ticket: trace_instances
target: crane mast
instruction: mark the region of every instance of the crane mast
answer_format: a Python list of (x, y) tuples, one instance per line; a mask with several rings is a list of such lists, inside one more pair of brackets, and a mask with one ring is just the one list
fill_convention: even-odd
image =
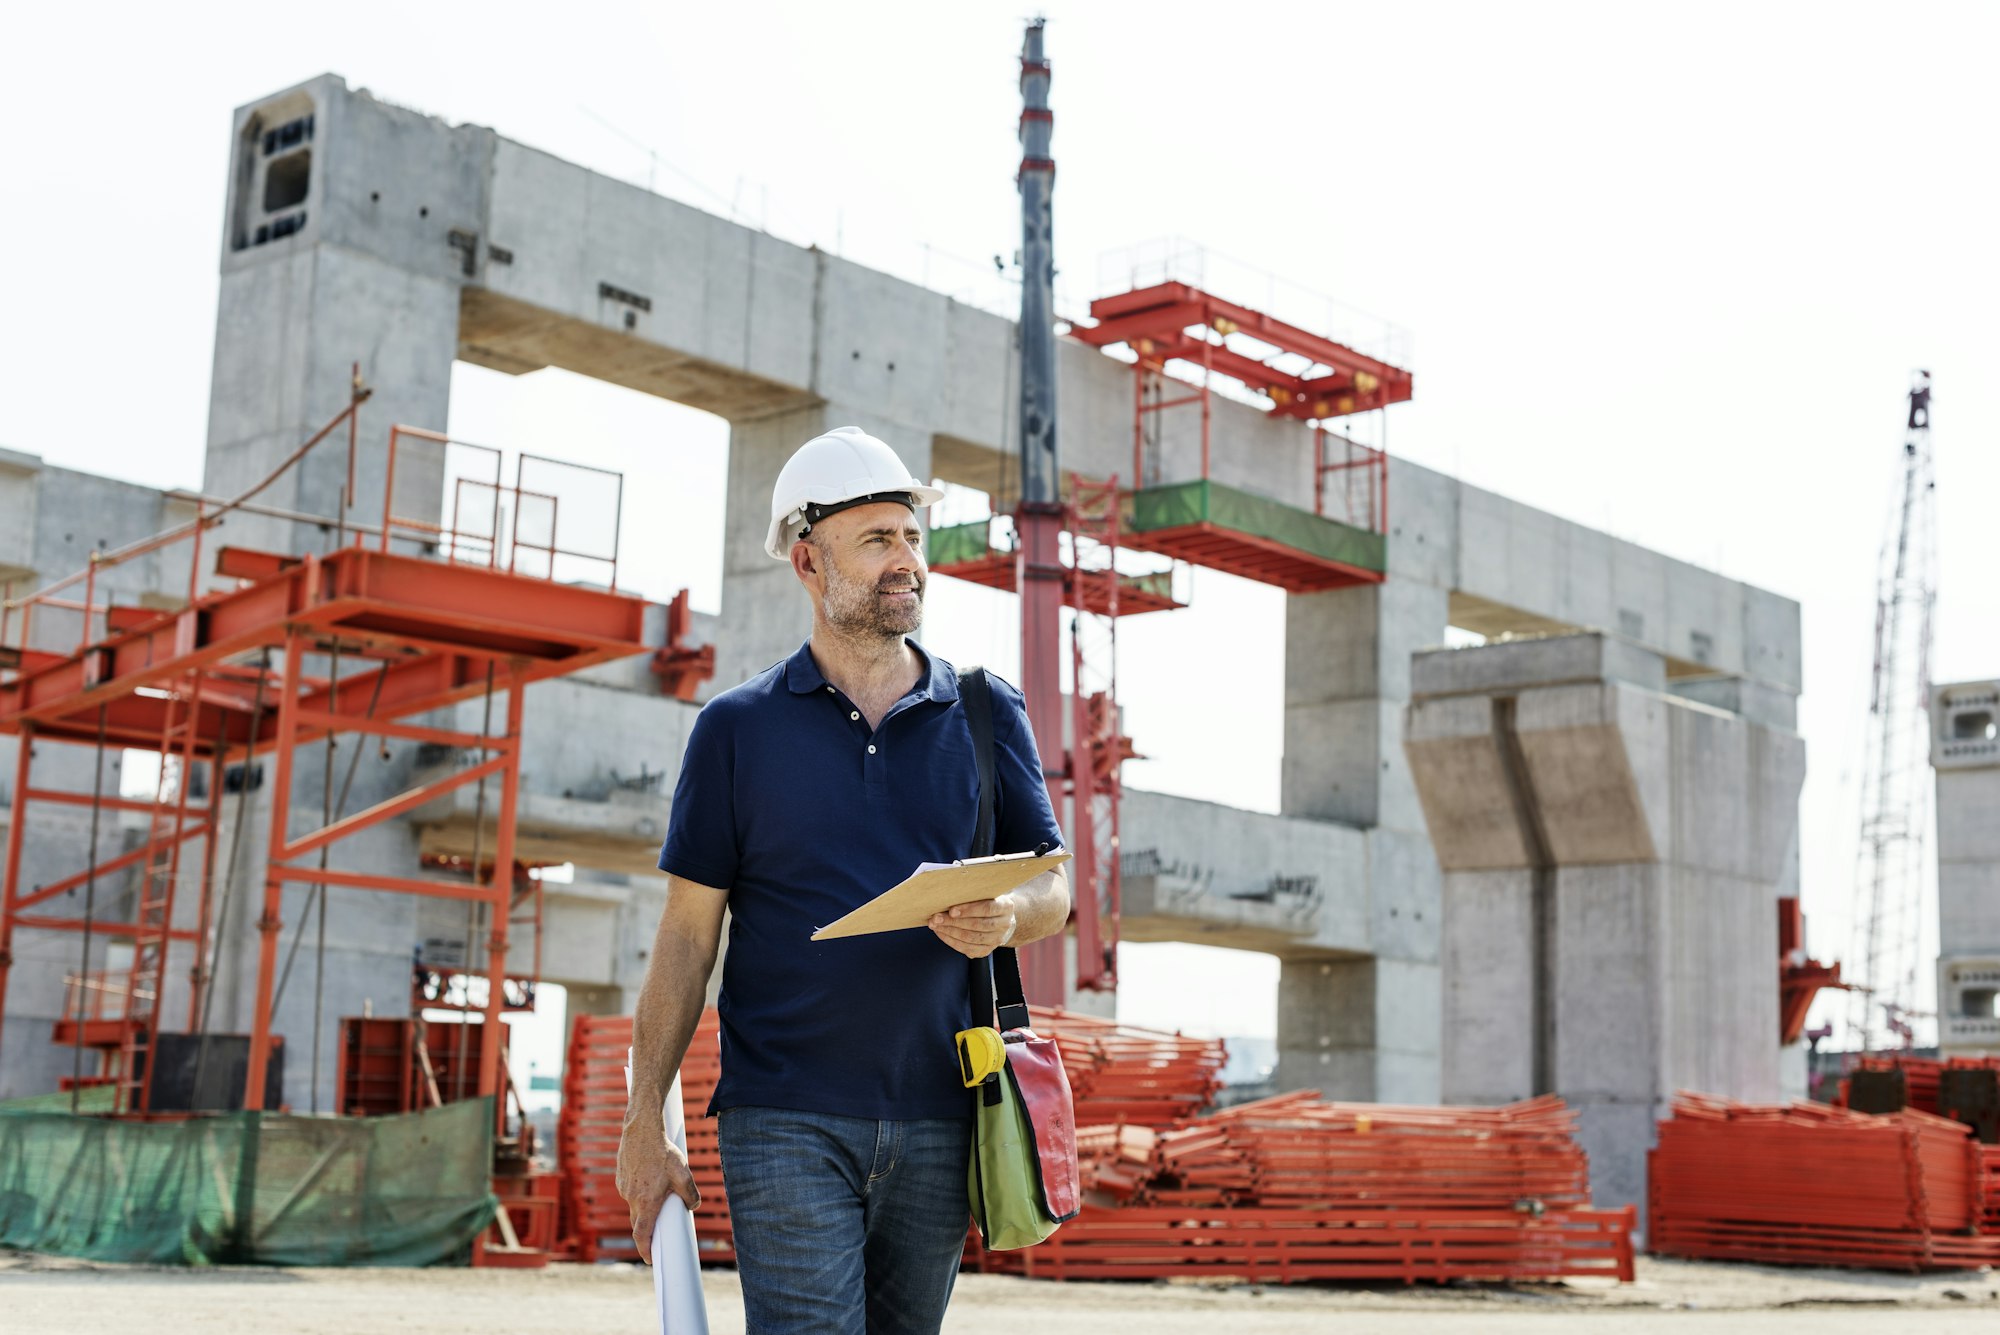
[(1930, 640), (1936, 591), (1935, 500), (1930, 424), (1931, 381), (1928, 371), (1918, 371), (1908, 395), (1908, 414), (1895, 501), (1878, 564), (1874, 665), (1863, 778), (1856, 890), (1855, 948), (1849, 956), (1861, 965), (1848, 1023), (1855, 1046), (1863, 1051), (1919, 1045), (1918, 1025), (1930, 1018), (1917, 993), (1930, 809), (1927, 761), (1929, 749)]

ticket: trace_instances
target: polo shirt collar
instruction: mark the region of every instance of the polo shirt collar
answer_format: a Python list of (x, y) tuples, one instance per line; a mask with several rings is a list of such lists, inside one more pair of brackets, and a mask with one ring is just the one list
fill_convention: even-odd
[[(924, 670), (915, 692), (919, 697), (945, 703), (959, 700), (958, 676), (953, 667), (941, 658), (930, 654), (914, 640), (907, 641), (923, 660)], [(812, 656), (809, 639), (787, 660), (785, 673), (788, 689), (795, 694), (809, 694), (824, 689), (828, 684)]]

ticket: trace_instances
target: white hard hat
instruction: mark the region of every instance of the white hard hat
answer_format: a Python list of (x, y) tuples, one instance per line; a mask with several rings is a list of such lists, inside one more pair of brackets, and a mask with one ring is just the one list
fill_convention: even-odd
[(943, 492), (916, 479), (888, 444), (854, 426), (843, 426), (827, 432), (803, 444), (784, 465), (773, 488), (771, 521), (765, 549), (774, 558), (788, 561), (791, 545), (809, 525), (850, 506), (878, 501), (897, 502), (919, 510), (943, 499)]

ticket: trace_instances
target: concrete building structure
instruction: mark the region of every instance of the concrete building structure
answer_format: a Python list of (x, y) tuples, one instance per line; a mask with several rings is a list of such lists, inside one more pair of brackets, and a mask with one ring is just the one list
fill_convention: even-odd
[[(808, 629), (806, 605), (760, 548), (772, 479), (796, 444), (827, 427), (856, 423), (888, 440), (916, 472), (984, 491), (1006, 465), (1015, 331), (1010, 321), (817, 250), (795, 246), (503, 138), (386, 103), (328, 74), (236, 112), (204, 491), (226, 495), (263, 475), (347, 400), (354, 364), (376, 395), (366, 409), (354, 521), (378, 522), (389, 423), (444, 428), (454, 359), (518, 375), (552, 365), (707, 410), (730, 422), (723, 601), (712, 626), (719, 688), (792, 651)], [(1705, 738), (1788, 735), (1801, 679), (1797, 604), (1402, 461), (1391, 461), (1385, 583), (1287, 598), (1282, 811), (1275, 815), (1129, 790), (1124, 810), (1125, 936), (1263, 950), (1281, 959), (1277, 1083), (1346, 1098), (1416, 1101), (1504, 1092), (1512, 1083), (1455, 1073), (1464, 1009), (1449, 1002), (1448, 896), (1404, 735), (1416, 654), (1444, 643), (1448, 626), (1494, 638), (1592, 631), (1606, 658), (1645, 664), (1641, 689)], [(637, 986), (661, 892), (651, 870), (692, 706), (665, 697), (636, 661), (531, 688), (522, 855), (577, 863), (577, 882), (552, 893), (544, 969), (584, 1009), (621, 1009)], [(415, 945), (464, 936), (443, 914), (359, 896), (338, 918), (323, 1007), (334, 1016), (396, 994)], [(1130, 469), (1131, 370), (1078, 342), (1060, 347), (1062, 465), (1101, 478)], [(1314, 465), (1302, 426), (1220, 399), (1212, 417), (1213, 479), (1309, 509)], [(383, 866), (470, 847), (474, 798), (463, 790), (363, 850)], [(0, 1064), (0, 1094), (48, 1087), (23, 1063), (38, 1041), (14, 1019), (37, 1004), (18, 981)], [(343, 479), (330, 456), (266, 500), (306, 514), (333, 515)], [(290, 552), (325, 544), (319, 523), (231, 519), (230, 542)], [(1794, 866), (1795, 829), (1774, 814), (1776, 844), (1728, 873), (1772, 895)], [(39, 506), (36, 532), (67, 529), (73, 509), (0, 467), (0, 516)], [(1198, 473), (1198, 423), (1162, 418), (1159, 469), (1168, 481)], [(440, 462), (398, 462), (396, 511), (438, 513)], [(402, 754), (365, 770), (356, 800), (403, 785), (426, 758)], [(0, 563), (40, 580), (76, 564), (53, 550), (11, 556), (0, 529)], [(1758, 1095), (1767, 1082), (1747, 1059), (1716, 1069), (1717, 1093)], [(1658, 837), (1650, 864), (1672, 865), (1706, 828)], [(1706, 1024), (1732, 1032), (1765, 1002), (1717, 1006)], [(253, 935), (245, 924), (219, 967), (243, 977)], [(1735, 812), (1684, 803), (1673, 820), (1735, 822)], [(307, 1074), (295, 1041), (287, 1094), (301, 1104)], [(113, 544), (158, 526), (152, 512), (103, 537)], [(1751, 986), (1725, 960), (1710, 991)], [(1763, 1018), (1756, 1033), (1775, 1063), (1775, 1032)], [(240, 1001), (217, 1027), (244, 1026)], [(1617, 769), (1609, 741), (1591, 761)], [(296, 1010), (278, 1028), (304, 1032)]]
[(1804, 776), (1804, 747), (1785, 719), (1759, 718), (1700, 702), (1717, 683), (1670, 684), (1660, 655), (1597, 633), (1417, 654), (1404, 739), (1443, 876), (1443, 1093), (1448, 1102), (1495, 1103), (1555, 1092), (1577, 1109), (1599, 1200), (1642, 1202), (1649, 1130), (1678, 1090), (1725, 1091), (1759, 1102), (1778, 1098), (1778, 895), (1796, 894), (1798, 797)]
[(1937, 981), (1939, 1048), (1943, 1056), (2000, 1055), (2000, 681), (1981, 681), (1935, 687), (1932, 692), (1932, 764), (1935, 775), (1940, 951)]

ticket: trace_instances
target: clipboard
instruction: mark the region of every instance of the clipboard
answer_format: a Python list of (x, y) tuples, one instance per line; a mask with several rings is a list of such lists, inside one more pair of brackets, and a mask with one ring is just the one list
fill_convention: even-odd
[(931, 916), (955, 905), (995, 898), (1072, 859), (1070, 853), (1058, 851), (1038, 856), (1030, 853), (997, 855), (945, 864), (922, 863), (907, 879), (839, 919), (815, 931), (809, 939), (817, 941), (925, 926)]

